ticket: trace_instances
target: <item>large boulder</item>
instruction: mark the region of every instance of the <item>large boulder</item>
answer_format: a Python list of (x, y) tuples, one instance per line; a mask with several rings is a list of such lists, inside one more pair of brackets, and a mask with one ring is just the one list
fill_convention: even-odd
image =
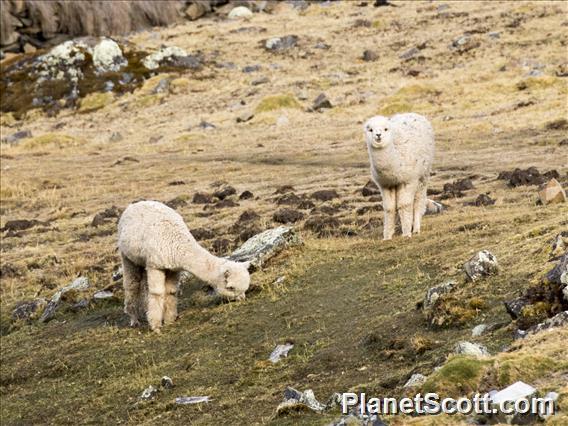
[(249, 239), (229, 256), (229, 259), (240, 262), (249, 261), (254, 268), (259, 268), (271, 258), (287, 247), (299, 244), (301, 242), (299, 237), (293, 228), (284, 226), (279, 227), (267, 230)]
[(566, 193), (559, 182), (555, 179), (551, 179), (539, 192), (539, 200), (543, 205), (561, 203), (566, 202)]
[(52, 297), (39, 320), (41, 322), (46, 322), (52, 319), (55, 315), (56, 310), (59, 308), (62, 298), (66, 293), (73, 291), (83, 291), (87, 290), (90, 286), (89, 280), (85, 277), (79, 277), (70, 284), (58, 290)]
[(464, 270), (467, 276), (472, 282), (487, 276), (497, 274), (499, 269), (497, 259), (492, 253), (487, 250), (482, 250), (476, 254), (464, 264)]

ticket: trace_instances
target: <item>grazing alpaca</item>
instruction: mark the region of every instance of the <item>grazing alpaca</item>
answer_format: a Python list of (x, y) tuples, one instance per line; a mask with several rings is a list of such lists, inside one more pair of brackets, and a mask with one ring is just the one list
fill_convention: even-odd
[(427, 186), (435, 151), (434, 133), (430, 123), (425, 117), (414, 113), (398, 114), (390, 118), (381, 116), (372, 117), (364, 124), (364, 129), (371, 167), (372, 178), (381, 190), (384, 210), (384, 239), (388, 240), (393, 237), (395, 230), (396, 211), (400, 218), (403, 236), (410, 237), (412, 232), (420, 233), (421, 219), (426, 209), (426, 194)]
[[(212, 285), (219, 295), (232, 299), (243, 300), (250, 283), (250, 276), (248, 270), (249, 262), (238, 263), (214, 256), (196, 242), (180, 215), (172, 209), (157, 201), (141, 201), (128, 206), (121, 216), (118, 225), (118, 247), (122, 259), (125, 296), (125, 311), (130, 317), (132, 326), (137, 326), (145, 310), (151, 330), (159, 332), (162, 325), (172, 323), (177, 317), (177, 290), (178, 272), (186, 270)], [(146, 275), (147, 289), (143, 287)], [(147, 291), (147, 301), (145, 297)]]

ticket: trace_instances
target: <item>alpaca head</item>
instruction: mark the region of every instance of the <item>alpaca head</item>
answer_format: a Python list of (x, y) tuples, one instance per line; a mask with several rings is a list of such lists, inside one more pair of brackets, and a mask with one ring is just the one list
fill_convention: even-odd
[(245, 299), (245, 293), (250, 284), (250, 275), (248, 269), (250, 265), (250, 262), (236, 262), (228, 261), (223, 265), (221, 278), (219, 284), (216, 288), (216, 292), (221, 296), (225, 297), (232, 300), (241, 300)]
[(382, 149), (393, 142), (393, 130), (388, 118), (383, 116), (376, 116), (369, 119), (364, 125), (364, 129), (366, 141), (369, 146), (376, 149)]

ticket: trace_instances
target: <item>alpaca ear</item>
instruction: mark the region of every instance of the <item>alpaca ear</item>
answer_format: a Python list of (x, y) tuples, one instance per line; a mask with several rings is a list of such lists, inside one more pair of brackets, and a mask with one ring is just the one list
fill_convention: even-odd
[(224, 275), (225, 281), (227, 281), (230, 275), (230, 271), (227, 269), (226, 271), (225, 269)]

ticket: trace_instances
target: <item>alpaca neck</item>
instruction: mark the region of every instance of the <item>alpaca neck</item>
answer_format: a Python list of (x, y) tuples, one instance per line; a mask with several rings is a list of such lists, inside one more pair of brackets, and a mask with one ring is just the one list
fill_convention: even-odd
[(376, 177), (381, 185), (388, 187), (400, 184), (400, 171), (402, 168), (402, 164), (400, 154), (392, 142), (382, 148), (377, 149), (370, 146), (368, 149), (374, 168), (373, 172), (376, 173)]
[(199, 279), (215, 286), (222, 275), (223, 264), (227, 262), (227, 260), (214, 256), (201, 246), (195, 241), (182, 248), (181, 255), (181, 269), (188, 271), (199, 278)]

